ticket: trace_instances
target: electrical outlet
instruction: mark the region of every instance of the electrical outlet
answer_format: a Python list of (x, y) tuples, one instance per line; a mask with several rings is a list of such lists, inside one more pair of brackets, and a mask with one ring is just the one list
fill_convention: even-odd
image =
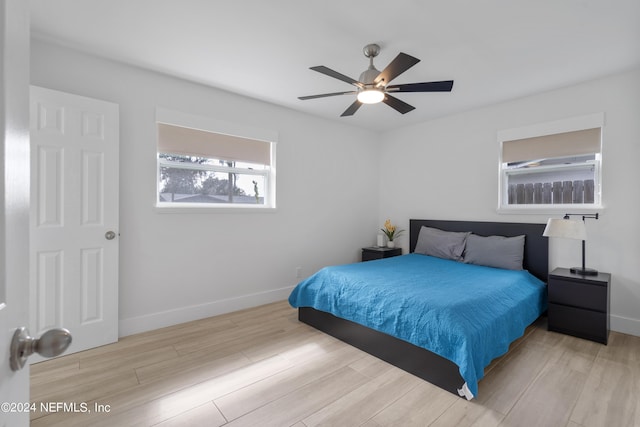
[(300, 267), (296, 267), (295, 271), (296, 273), (296, 277), (297, 279), (301, 279), (302, 277), (302, 268)]

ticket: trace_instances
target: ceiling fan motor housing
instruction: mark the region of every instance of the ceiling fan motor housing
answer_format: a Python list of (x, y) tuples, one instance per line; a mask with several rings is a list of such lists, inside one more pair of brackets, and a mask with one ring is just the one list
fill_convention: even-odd
[(372, 64), (368, 69), (361, 73), (359, 77), (359, 81), (365, 84), (365, 86), (373, 86), (375, 78), (380, 74), (380, 71), (376, 69)]

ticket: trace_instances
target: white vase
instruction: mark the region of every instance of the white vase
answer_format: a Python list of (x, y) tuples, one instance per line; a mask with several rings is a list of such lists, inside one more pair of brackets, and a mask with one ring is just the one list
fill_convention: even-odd
[(390, 248), (395, 248), (395, 242), (393, 241), (388, 241), (387, 243), (387, 247)]

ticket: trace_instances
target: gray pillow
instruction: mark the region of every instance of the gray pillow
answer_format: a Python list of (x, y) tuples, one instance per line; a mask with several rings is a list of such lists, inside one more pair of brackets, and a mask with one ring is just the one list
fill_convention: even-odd
[(465, 242), (470, 232), (450, 232), (430, 227), (422, 226), (420, 230), (417, 243), (414, 252), (420, 254), (428, 255), (436, 257), (458, 261), (462, 261), (462, 257), (465, 247)]
[(495, 236), (482, 237), (477, 235), (471, 234), (467, 238), (464, 256), (464, 262), (467, 263), (511, 270), (523, 270), (523, 263), (525, 236), (523, 235), (513, 237)]

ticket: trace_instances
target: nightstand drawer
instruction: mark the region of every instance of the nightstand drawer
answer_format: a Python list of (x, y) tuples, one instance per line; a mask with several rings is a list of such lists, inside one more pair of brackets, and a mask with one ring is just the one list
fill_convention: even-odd
[(556, 331), (600, 342), (606, 344), (608, 336), (607, 323), (607, 315), (604, 313), (549, 303), (548, 314), (548, 329), (551, 331)]
[(548, 302), (553, 303), (562, 304), (599, 311), (603, 313), (607, 311), (607, 296), (608, 290), (606, 286), (595, 285), (580, 283), (568, 280), (563, 280), (550, 276), (548, 290)]

